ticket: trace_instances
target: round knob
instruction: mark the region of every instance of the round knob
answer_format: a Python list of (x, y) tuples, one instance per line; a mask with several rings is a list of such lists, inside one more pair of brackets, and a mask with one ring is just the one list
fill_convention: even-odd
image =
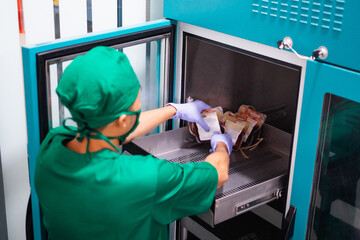
[(328, 51), (326, 47), (322, 46), (317, 49), (313, 51), (313, 55), (312, 55), (311, 59), (314, 60), (318, 58), (322, 59), (326, 59), (328, 55)]
[(291, 49), (293, 45), (293, 42), (291, 38), (289, 37), (285, 37), (283, 40), (277, 41), (277, 45), (279, 49)]
[(285, 37), (283, 40), (284, 47), (287, 49), (291, 49), (293, 45), (293, 40), (289, 37)]
[(322, 59), (326, 59), (328, 56), (328, 51), (326, 47), (322, 46), (321, 46), (318, 48), (319, 52), (319, 58)]

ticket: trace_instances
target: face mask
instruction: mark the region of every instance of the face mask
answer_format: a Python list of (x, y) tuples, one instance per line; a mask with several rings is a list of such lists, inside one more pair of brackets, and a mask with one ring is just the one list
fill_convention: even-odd
[[(135, 130), (139, 123), (139, 118), (141, 110), (137, 110), (139, 111), (129, 111), (121, 113), (120, 115), (136, 115), (136, 120), (134, 125), (129, 132), (121, 136), (117, 137), (107, 137), (105, 136), (101, 133), (92, 129), (85, 127), (80, 128), (82, 129), (75, 130), (66, 125), (66, 121), (69, 119), (73, 119), (71, 118), (67, 118), (63, 120), (63, 123), (64, 127), (70, 131), (77, 133), (80, 133), (80, 136), (78, 137), (77, 138), (79, 142), (85, 137), (90, 138), (97, 139), (101, 139), (107, 142), (108, 143), (115, 149), (120, 153), (121, 152), (119, 148), (114, 145), (109, 139), (119, 139), (121, 144), (125, 141), (128, 136)], [(89, 141), (87, 141), (86, 152), (87, 153), (89, 153)]]
[(122, 115), (136, 115), (136, 120), (134, 125), (130, 130), (129, 132), (121, 136), (117, 137), (107, 137), (110, 139), (119, 139), (120, 141), (120, 145), (124, 142), (129, 135), (135, 130), (139, 123), (139, 118), (141, 111), (141, 109), (137, 111), (128, 111), (123, 113)]

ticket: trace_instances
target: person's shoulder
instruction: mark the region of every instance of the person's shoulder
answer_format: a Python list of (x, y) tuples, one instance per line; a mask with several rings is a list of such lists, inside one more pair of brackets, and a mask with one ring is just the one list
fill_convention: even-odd
[(71, 126), (66, 128), (64, 126), (60, 126), (51, 129), (48, 134), (50, 136), (60, 136), (73, 137), (75, 136), (77, 132), (77, 128)]
[(76, 128), (74, 127), (70, 127), (72, 128), (68, 129), (62, 126), (58, 126), (60, 127), (53, 128), (50, 130), (46, 136), (44, 142), (52, 140), (55, 138), (63, 139), (68, 138), (74, 138), (76, 135)]
[(47, 149), (52, 145), (59, 143), (66, 139), (71, 139), (75, 137), (76, 135), (76, 133), (69, 130), (61, 126), (52, 129), (48, 132), (45, 138), (41, 144), (41, 146), (40, 150), (43, 149)]

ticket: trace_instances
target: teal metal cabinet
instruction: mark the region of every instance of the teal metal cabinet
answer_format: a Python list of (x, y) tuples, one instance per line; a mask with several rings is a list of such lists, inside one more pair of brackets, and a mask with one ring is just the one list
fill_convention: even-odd
[[(324, 191), (323, 183), (328, 179), (328, 165), (324, 165), (329, 157), (340, 156), (334, 149), (333, 131), (329, 123), (329, 114), (336, 111), (337, 103), (344, 100), (346, 108), (360, 103), (360, 50), (352, 45), (360, 41), (360, 30), (357, 26), (360, 22), (357, 12), (360, 7), (360, 2), (353, 0), (288, 0), (214, 1), (164, 0), (164, 16), (178, 22), (177, 42), (176, 81), (172, 81), (175, 57), (171, 54), (164, 58), (154, 58), (157, 68), (166, 58), (168, 67), (161, 66), (157, 69), (167, 69), (162, 73), (156, 72), (155, 79), (159, 79), (166, 73), (168, 79), (161, 84), (157, 80), (143, 89), (152, 88), (157, 97), (151, 99), (174, 99), (172, 95), (181, 95), (184, 90), (181, 85), (183, 78), (185, 53), (187, 41), (193, 37), (202, 42), (218, 45), (219, 49), (234, 53), (240, 53), (271, 62), (276, 62), (279, 54), (282, 62), (292, 58), (291, 64), (295, 66), (299, 75), (299, 88), (293, 96), (300, 101), (295, 107), (299, 114), (294, 114), (294, 127), (291, 152), (291, 162), (289, 168), (289, 183), (286, 207), (292, 215), (280, 215), (284, 220), (280, 230), (289, 229), (295, 223), (293, 239), (312, 239), (316, 236), (326, 236), (331, 233), (322, 228), (330, 219), (338, 228), (348, 232), (357, 229), (358, 225), (351, 225), (351, 219), (341, 216), (340, 212), (344, 209), (357, 210), (356, 196), (358, 178), (354, 172), (350, 190), (340, 184), (338, 192)], [(122, 49), (134, 43), (157, 41), (174, 37), (173, 27), (170, 20), (161, 20), (130, 28), (122, 28), (115, 31), (41, 45), (24, 47), (23, 51), (26, 103), (29, 145), (29, 161), (34, 229), (35, 239), (41, 239), (40, 212), (38, 200), (33, 186), (34, 170), (37, 152), (41, 142), (49, 128), (56, 126), (66, 112), (55, 103), (47, 102), (54, 88), (42, 80), (50, 72), (53, 65), (61, 64), (97, 45), (117, 46)], [(330, 55), (323, 61), (304, 60), (294, 61), (294, 56), (282, 55), (277, 48), (277, 42), (287, 36), (293, 39), (293, 48), (300, 54), (310, 57), (319, 46), (326, 46)], [(161, 45), (157, 50), (166, 49), (174, 51), (174, 41), (169, 45)], [(266, 80), (272, 78), (264, 78), (272, 71), (268, 69), (266, 73), (262, 72), (256, 76)], [(350, 155), (355, 165), (344, 169), (356, 169), (357, 155)], [(353, 113), (349, 121), (353, 124), (358, 124), (358, 120)], [(157, 100), (150, 108), (161, 106), (164, 101)], [(342, 158), (337, 163), (348, 166), (346, 159)], [(295, 221), (290, 221), (296, 211), (290, 205), (297, 207)], [(352, 195), (344, 200), (343, 195), (349, 191)], [(342, 129), (346, 132), (347, 125), (338, 125)], [(340, 182), (348, 178), (340, 178), (338, 174), (336, 179)], [(355, 138), (360, 135), (353, 131)], [(354, 215), (352, 220), (356, 220), (358, 215)], [(283, 233), (289, 237), (293, 233)], [(260, 81), (254, 84), (262, 86)], [(249, 86), (253, 83), (250, 77)], [(215, 103), (220, 99), (212, 99)], [(277, 115), (282, 116), (283, 110)], [(40, 61), (43, 67), (38, 67)], [(323, 197), (329, 194), (333, 197)], [(125, 39), (131, 39), (130, 43)]]
[[(39, 202), (34, 186), (34, 174), (37, 154), (41, 143), (50, 129), (60, 125), (62, 120), (70, 113), (58, 102), (55, 89), (63, 71), (66, 67), (76, 56), (84, 54), (94, 46), (109, 46), (125, 52), (129, 57), (141, 84), (145, 87), (142, 95), (147, 99), (143, 99), (143, 111), (159, 107), (172, 98), (172, 93), (173, 63), (174, 28), (169, 20), (159, 20), (135, 26), (121, 28), (98, 34), (91, 34), (80, 37), (31, 46), (22, 47), (24, 72), (28, 143), (29, 167), (31, 190), (31, 202), (34, 239), (46, 239), (46, 234), (41, 225), (41, 218)], [(143, 61), (140, 63), (135, 61), (139, 59)], [(136, 56), (139, 51), (141, 56)]]
[[(359, 210), (355, 199), (360, 196), (358, 190), (357, 182), (360, 178), (359, 169), (360, 157), (359, 153), (360, 135), (360, 96), (359, 92), (360, 86), (360, 73), (317, 62), (309, 61), (307, 66), (298, 139), (291, 198), (291, 204), (298, 208), (295, 224), (294, 239), (305, 239), (305, 235), (310, 239), (315, 239), (314, 235), (318, 235), (319, 239), (351, 239), (358, 239), (355, 234), (358, 230), (357, 222), (360, 216), (354, 214)], [(352, 220), (346, 220), (339, 215), (339, 211), (347, 214)], [(349, 213), (343, 212), (348, 209)], [(344, 235), (350, 233), (354, 235)], [(320, 226), (325, 224), (327, 227)]]
[[(294, 141), (296, 153), (291, 191), (291, 197), (290, 204), (297, 207), (294, 234), (293, 239), (315, 239), (315, 235), (320, 239), (340, 239), (341, 235), (337, 235), (322, 228), (323, 224), (342, 233), (350, 233), (350, 235), (344, 235), (342, 239), (359, 238), (356, 234), (359, 228), (355, 223), (359, 221), (360, 216), (351, 213), (349, 218), (341, 218), (340, 212), (349, 209), (353, 212), (358, 212), (358, 205), (353, 202), (356, 198), (358, 177), (356, 162), (360, 161), (356, 151), (347, 158), (352, 159), (354, 166), (349, 165), (348, 161), (342, 158), (335, 163), (329, 164), (334, 168), (329, 170), (326, 160), (340, 155), (334, 149), (339, 141), (334, 140), (336, 133), (349, 132), (352, 124), (359, 124), (359, 118), (356, 114), (357, 106), (348, 119), (343, 114), (342, 110), (337, 110), (338, 102), (344, 102), (342, 109), (346, 109), (350, 106), (356, 106), (360, 101), (360, 49), (353, 45), (360, 42), (359, 14), (360, 2), (355, 0), (286, 0), (214, 1), (164, 0), (164, 13), (165, 17), (189, 24), (227, 34), (276, 48), (277, 42), (287, 36), (293, 39), (293, 47), (300, 55), (311, 56), (314, 50), (324, 45), (328, 50), (329, 54), (325, 60), (307, 61), (304, 85), (299, 122), (299, 136)], [(323, 185), (330, 177), (324, 173), (331, 171), (336, 173), (335, 182), (352, 182), (351, 187), (345, 187), (346, 184), (339, 184), (339, 192), (331, 192), (334, 199), (327, 197), (330, 193), (324, 190)], [(330, 115), (339, 116), (345, 121), (349, 121), (349, 125), (336, 123), (338, 128), (335, 132), (329, 124)], [(337, 163), (355, 171), (351, 180), (335, 171), (343, 171), (345, 167), (337, 167)], [(360, 135), (359, 131), (352, 131), (352, 137), (342, 139), (349, 145), (359, 140)], [(343, 199), (348, 192), (352, 192), (353, 197)]]
[(329, 55), (326, 62), (352, 69), (360, 70), (360, 49), (356, 46), (360, 39), (360, 20), (359, 16), (360, 2), (356, 0), (253, 0), (245, 1), (231, 0), (227, 1), (207, 0), (196, 0), (198, 1), (186, 0), (179, 1), (173, 0), (164, 0), (164, 16), (168, 18), (235, 36), (260, 43), (275, 47), (277, 42), (287, 36), (291, 37), (294, 41), (294, 49), (299, 53), (306, 56), (311, 56), (314, 50), (321, 46), (325, 46), (329, 50)]

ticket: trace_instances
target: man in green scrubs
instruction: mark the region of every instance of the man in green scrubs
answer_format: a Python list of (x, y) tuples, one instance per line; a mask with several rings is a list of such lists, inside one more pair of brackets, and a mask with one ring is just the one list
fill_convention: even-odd
[(170, 104), (162, 108), (140, 113), (141, 104), (139, 98), (141, 89), (137, 78), (127, 58), (123, 53), (108, 47), (96, 47), (83, 56), (77, 57), (65, 70), (56, 91), (62, 104), (68, 108), (78, 127), (62, 126), (51, 130), (41, 145), (38, 155), (35, 173), (35, 186), (43, 214), (43, 223), (48, 232), (49, 239), (87, 239), (105, 240), (110, 239), (168, 239), (168, 224), (182, 217), (199, 214), (207, 211), (211, 205), (217, 187), (221, 186), (228, 178), (229, 157), (232, 147), (231, 137), (226, 134), (214, 134), (211, 143), (211, 153), (203, 162), (183, 164), (170, 163), (163, 159), (158, 159), (151, 156), (136, 156), (122, 155), (119, 151), (119, 146), (145, 134), (172, 117), (197, 122), (208, 128), (201, 118), (200, 112), (210, 107), (201, 101), (184, 104)]

